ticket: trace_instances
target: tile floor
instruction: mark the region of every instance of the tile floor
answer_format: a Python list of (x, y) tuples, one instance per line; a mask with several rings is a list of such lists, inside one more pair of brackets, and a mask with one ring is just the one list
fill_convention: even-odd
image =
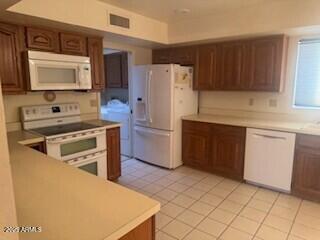
[(183, 166), (173, 170), (168, 170), (147, 164), (133, 158), (122, 163), (122, 176), (118, 182), (120, 184), (158, 200), (161, 204), (161, 210), (156, 216), (156, 240), (174, 240), (178, 239), (191, 240), (212, 240), (216, 239), (229, 240), (320, 240), (320, 204), (302, 200), (288, 195), (242, 183), (211, 174), (196, 170)]

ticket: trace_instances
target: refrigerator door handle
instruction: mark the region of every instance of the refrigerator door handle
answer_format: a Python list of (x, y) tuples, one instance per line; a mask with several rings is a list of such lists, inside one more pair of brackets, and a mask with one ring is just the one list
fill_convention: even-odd
[(144, 105), (145, 111), (145, 118), (143, 119), (145, 122), (148, 121), (149, 117), (148, 107), (149, 103), (149, 98), (148, 94), (149, 88), (149, 71), (146, 71), (145, 76), (145, 82), (146, 80), (145, 87), (145, 107)]
[(169, 137), (171, 135), (168, 133), (163, 133), (159, 131), (155, 130), (150, 130), (137, 127), (134, 127), (134, 130), (138, 133), (152, 134), (165, 137)]
[(147, 103), (148, 109), (148, 118), (150, 123), (152, 123), (151, 103), (151, 92), (152, 76), (152, 71), (149, 71), (148, 74), (148, 105)]

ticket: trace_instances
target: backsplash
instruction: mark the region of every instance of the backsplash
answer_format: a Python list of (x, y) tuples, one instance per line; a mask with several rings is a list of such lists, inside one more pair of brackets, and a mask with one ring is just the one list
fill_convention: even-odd
[[(45, 101), (43, 97), (43, 92), (31, 92), (24, 95), (4, 95), (3, 97), (5, 109), (5, 113), (6, 123), (8, 131), (18, 130), (21, 128), (20, 119), (20, 107), (26, 105), (51, 104)], [(61, 92), (56, 92), (56, 100), (52, 103), (74, 102), (78, 102), (80, 105), (81, 117), (84, 119), (94, 119), (98, 117), (98, 105), (97, 103), (99, 94), (95, 93), (80, 92), (66, 91)]]

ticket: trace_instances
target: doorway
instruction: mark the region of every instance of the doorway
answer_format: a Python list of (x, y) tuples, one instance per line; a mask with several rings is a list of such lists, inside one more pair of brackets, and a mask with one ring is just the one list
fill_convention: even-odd
[(104, 91), (102, 91), (100, 100), (101, 104), (100, 113), (101, 119), (111, 121), (120, 122), (121, 124), (120, 130), (121, 150), (121, 161), (129, 160), (132, 156), (132, 149), (131, 116), (130, 97), (129, 86), (130, 82), (131, 56), (130, 52), (107, 48), (104, 51), (105, 77), (106, 83)]

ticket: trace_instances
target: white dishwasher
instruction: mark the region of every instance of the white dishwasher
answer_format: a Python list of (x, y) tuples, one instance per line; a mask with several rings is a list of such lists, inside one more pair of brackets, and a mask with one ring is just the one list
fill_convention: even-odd
[(293, 133), (247, 128), (245, 159), (244, 179), (250, 182), (275, 189), (287, 192), (291, 192), (291, 181), (294, 155), (295, 139), (296, 135)]

